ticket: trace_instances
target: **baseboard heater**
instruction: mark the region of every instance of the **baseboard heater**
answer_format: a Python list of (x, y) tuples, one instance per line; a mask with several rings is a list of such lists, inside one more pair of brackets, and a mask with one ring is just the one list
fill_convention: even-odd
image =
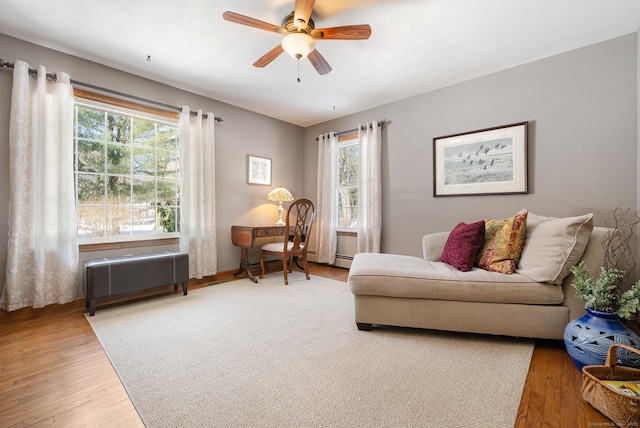
[(354, 256), (347, 255), (337, 254), (334, 266), (349, 269), (353, 260)]
[[(336, 254), (336, 258), (333, 266), (345, 268), (349, 269), (353, 260), (354, 256), (350, 255)], [(309, 250), (308, 252), (310, 261), (316, 261), (317, 263), (317, 258), (316, 251)]]
[(86, 306), (89, 310), (91, 316), (95, 316), (96, 298), (108, 297), (151, 288), (164, 285), (174, 284), (174, 290), (177, 291), (179, 283), (182, 283), (183, 294), (187, 296), (187, 286), (189, 278), (189, 267), (188, 254), (184, 252), (164, 252), (160, 253), (136, 255), (90, 260), (84, 262), (86, 293)]

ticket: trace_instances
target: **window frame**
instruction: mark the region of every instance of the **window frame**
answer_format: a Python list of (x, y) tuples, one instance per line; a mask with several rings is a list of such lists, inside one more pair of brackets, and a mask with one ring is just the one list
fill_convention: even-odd
[[(92, 237), (78, 237), (79, 248), (80, 252), (110, 249), (173, 244), (179, 243), (179, 232), (167, 232), (169, 233), (134, 235), (127, 235)], [(173, 122), (178, 129), (179, 117), (178, 113), (168, 111), (145, 105), (96, 93), (74, 88), (74, 109), (84, 101), (94, 102), (105, 104), (116, 112), (130, 116), (135, 116), (125, 110), (137, 112), (147, 116), (154, 116), (160, 121)], [(77, 204), (77, 165), (74, 160), (74, 190)], [(76, 123), (74, 117), (74, 138), (73, 142), (74, 158), (76, 157), (77, 143), (77, 136), (75, 130)]]
[[(338, 205), (339, 201), (338, 193), (341, 186), (339, 186), (339, 159), (338, 154), (340, 149), (346, 147), (354, 145), (358, 150), (358, 157), (359, 155), (359, 151), (358, 132), (340, 136), (336, 145), (335, 156), (334, 160), (335, 166), (335, 188), (333, 189), (334, 195), (336, 201), (335, 205), (336, 213), (336, 231), (340, 234), (349, 235), (357, 233), (358, 227), (354, 227), (340, 226), (337, 224), (339, 217), (340, 206)], [(359, 193), (359, 183), (354, 186), (347, 186), (351, 188), (355, 187)], [(358, 176), (359, 174), (359, 164), (358, 166)]]

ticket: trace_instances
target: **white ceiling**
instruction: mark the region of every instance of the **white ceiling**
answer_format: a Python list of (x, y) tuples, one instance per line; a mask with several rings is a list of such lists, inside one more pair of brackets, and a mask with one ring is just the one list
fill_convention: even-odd
[[(317, 0), (313, 16), (317, 28), (369, 23), (373, 33), (368, 40), (318, 40), (316, 47), (334, 69), (331, 73), (320, 77), (306, 59), (300, 62), (300, 83), (296, 82), (298, 70), (296, 60), (284, 53), (265, 68), (254, 68), (252, 63), (280, 42), (282, 35), (224, 21), (221, 14), (227, 10), (279, 25), (283, 17), (293, 10), (294, 0), (56, 0), (0, 0), (0, 32), (15, 37), (148, 78), (304, 127), (536, 60), (638, 31), (640, 24), (640, 0)], [(21, 58), (1, 58), (10, 61)]]

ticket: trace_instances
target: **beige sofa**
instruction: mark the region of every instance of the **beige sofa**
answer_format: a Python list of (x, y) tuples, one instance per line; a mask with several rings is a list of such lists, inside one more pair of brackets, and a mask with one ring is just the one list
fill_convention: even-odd
[(530, 213), (527, 223), (526, 238), (517, 270), (512, 274), (491, 272), (476, 268), (464, 273), (439, 260), (450, 232), (426, 235), (423, 239), (423, 258), (391, 254), (361, 253), (356, 255), (351, 267), (348, 281), (354, 297), (355, 322), (360, 330), (371, 330), (373, 325), (385, 325), (533, 338), (562, 339), (566, 323), (585, 314), (583, 304), (577, 297), (571, 284), (573, 276), (569, 269), (583, 259), (593, 275), (597, 275), (604, 258), (602, 242), (609, 229), (593, 226), (592, 215), (566, 218), (543, 217)]

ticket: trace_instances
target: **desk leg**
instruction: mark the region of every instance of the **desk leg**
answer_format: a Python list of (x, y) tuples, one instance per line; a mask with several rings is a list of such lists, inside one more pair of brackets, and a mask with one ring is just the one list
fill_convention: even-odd
[(241, 252), (240, 263), (238, 271), (233, 274), (236, 277), (242, 274), (243, 272), (247, 274), (247, 277), (257, 284), (258, 279), (254, 277), (250, 269), (249, 259), (248, 254), (248, 248), (241, 248)]

